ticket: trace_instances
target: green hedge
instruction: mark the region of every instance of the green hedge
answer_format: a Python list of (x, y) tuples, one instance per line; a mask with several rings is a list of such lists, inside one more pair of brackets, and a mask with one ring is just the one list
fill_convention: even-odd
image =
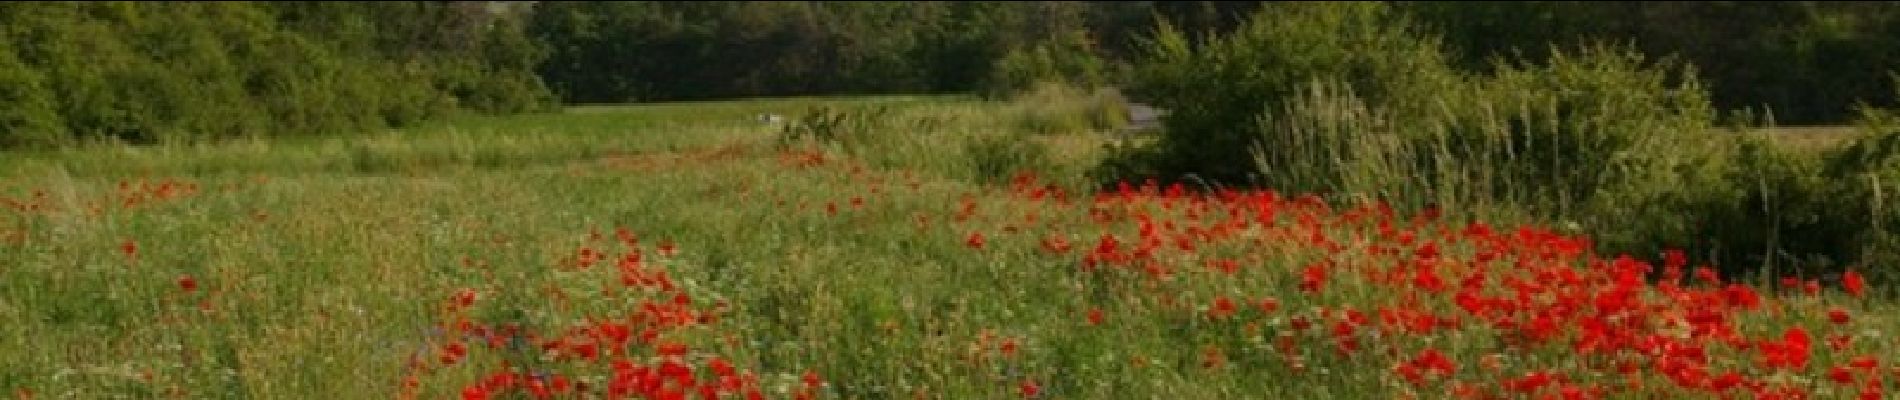
[[(43, 2), (0, 5), (0, 115), (0, 147), (54, 147), (99, 140), (135, 143), (185, 143), (243, 137), (345, 133), (416, 123), (460, 108), (482, 112), (518, 112), (549, 109), (555, 102), (531, 71), (541, 56), (515, 23), (505, 17), (460, 48), (393, 51), (352, 42), (452, 30), (413, 26), (415, 21), (438, 21), (449, 24), (474, 10), (447, 4), (417, 6), (376, 3), (309, 4), (250, 2)], [(314, 19), (357, 22), (353, 24), (298, 23)], [(339, 33), (354, 28), (358, 35)]]

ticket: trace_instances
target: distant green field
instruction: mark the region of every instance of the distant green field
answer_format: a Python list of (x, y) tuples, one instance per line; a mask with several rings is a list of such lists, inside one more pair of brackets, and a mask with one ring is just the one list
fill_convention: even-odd
[(1779, 142), (1792, 148), (1811, 149), (1819, 150), (1832, 148), (1846, 144), (1860, 133), (1856, 127), (1850, 126), (1802, 126), (1798, 127), (1777, 127), (1767, 131)]

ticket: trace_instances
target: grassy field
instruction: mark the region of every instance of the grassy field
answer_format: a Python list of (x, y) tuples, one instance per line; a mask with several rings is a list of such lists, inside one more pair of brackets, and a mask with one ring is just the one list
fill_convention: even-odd
[(1815, 126), (1777, 127), (1767, 131), (1779, 144), (1798, 149), (1822, 150), (1836, 148), (1847, 143), (1859, 133), (1854, 126), (1836, 126)]
[[(1658, 257), (1623, 259), (1581, 251), (1585, 240), (1538, 229), (1392, 214), (1374, 204), (1336, 208), (1283, 192), (1232, 192), (1202, 196), (1136, 182), (1118, 191), (1083, 193), (1076, 172), (1096, 161), (1100, 138), (1084, 132), (1031, 136), (1047, 158), (1041, 173), (994, 177), (969, 138), (1031, 128), (1001, 116), (1025, 106), (950, 98), (853, 98), (579, 107), (562, 114), (463, 119), (375, 135), (181, 148), (104, 148), (40, 153), (0, 153), (0, 363), (0, 388), (20, 398), (678, 398), (692, 396), (795, 398), (1694, 398), (1798, 393), (1823, 398), (1881, 398), (1897, 376), (1894, 307), (1855, 297), (1852, 282), (1718, 283), (1692, 262)], [(798, 116), (810, 107), (874, 105), (932, 118), (871, 141), (879, 152), (776, 145), (777, 128), (752, 119), (761, 112)]]

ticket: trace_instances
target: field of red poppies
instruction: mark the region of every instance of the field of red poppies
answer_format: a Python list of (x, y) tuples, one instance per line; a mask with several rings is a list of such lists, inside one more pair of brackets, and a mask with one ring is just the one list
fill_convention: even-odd
[(0, 355), (0, 386), (17, 398), (797, 398), (1397, 398), (1520, 399), (1709, 398), (1886, 398), (1900, 372), (1892, 305), (1870, 297), (1859, 275), (1752, 280), (1723, 278), (1688, 254), (1600, 254), (1588, 238), (1536, 226), (1441, 218), (1439, 209), (1404, 214), (1378, 203), (1341, 204), (1310, 195), (1262, 190), (1200, 190), (1138, 181), (1096, 193), (1076, 191), (1028, 170), (1004, 184), (981, 185), (820, 149), (775, 149), (761, 132), (728, 129), (718, 144), (621, 149), (622, 153), (517, 168), (409, 170), (398, 173), (208, 173), (184, 169), (144, 175), (17, 173), (0, 182)]

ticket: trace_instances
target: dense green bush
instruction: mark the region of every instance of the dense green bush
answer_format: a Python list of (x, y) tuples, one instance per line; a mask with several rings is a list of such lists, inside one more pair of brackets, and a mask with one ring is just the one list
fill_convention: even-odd
[[(11, 51), (0, 51), (0, 148), (29, 147), (51, 147), (65, 142), (67, 138), (61, 134), (63, 124), (54, 98), (46, 86), (46, 78), (40, 71), (30, 68)], [(6, 36), (0, 33), (0, 48), (13, 48), (13, 42)]]
[(996, 62), (992, 70), (992, 75), (983, 87), (982, 95), (992, 98), (1003, 98), (1039, 89), (1037, 85), (1045, 83), (1054, 83), (1088, 89), (1093, 89), (1109, 85), (1112, 72), (1110, 65), (1095, 53), (1085, 31), (1068, 31), (1051, 40), (1009, 52)]
[[(0, 16), (0, 79), (0, 147), (51, 147), (96, 140), (136, 143), (187, 143), (243, 137), (347, 133), (419, 122), (457, 109), (502, 113), (546, 110), (556, 103), (530, 69), (543, 57), (510, 16), (491, 14), (468, 3), (332, 3), (196, 2), (174, 3), (104, 2), (46, 2), (7, 5)], [(465, 33), (474, 40), (428, 40)]]
[[(1455, 103), (1439, 101), (1443, 108), (1424, 117), (1423, 126), (1439, 126), (1434, 131), (1444, 143), (1442, 154), (1455, 158), (1468, 178), (1483, 174), (1485, 187), (1503, 202), (1535, 207), (1533, 213), (1560, 215), (1588, 209), (1601, 193), (1629, 190), (1635, 183), (1685, 179), (1677, 169), (1705, 164), (1700, 160), (1687, 160), (1682, 150), (1716, 139), (1707, 134), (1714, 114), (1704, 90), (1696, 83), (1693, 72), (1669, 62), (1650, 63), (1639, 53), (1608, 46), (1588, 46), (1573, 52), (1557, 50), (1546, 63), (1501, 62), (1494, 73), (1470, 78), (1471, 93)], [(1422, 125), (1401, 119), (1400, 125)]]
[[(1292, 2), (1271, 4), (1231, 35), (1210, 40), (1193, 47), (1185, 35), (1165, 24), (1148, 46), (1149, 59), (1137, 68), (1130, 93), (1170, 112), (1163, 137), (1158, 141), (1151, 167), (1171, 180), (1189, 174), (1227, 183), (1257, 183), (1276, 187), (1301, 185), (1286, 182), (1251, 182), (1254, 170), (1250, 150), (1258, 139), (1267, 151), (1304, 151), (1259, 130), (1255, 122), (1291, 97), (1312, 81), (1340, 81), (1375, 106), (1382, 106), (1394, 99), (1420, 98), (1443, 88), (1453, 79), (1435, 44), (1404, 26), (1402, 17), (1380, 3), (1328, 2)], [(1402, 107), (1389, 107), (1396, 112), (1411, 113), (1421, 111)]]
[(1833, 184), (1825, 198), (1835, 202), (1827, 207), (1836, 218), (1826, 222), (1857, 228), (1844, 235), (1844, 243), (1833, 247), (1837, 252), (1846, 253), (1845, 260), (1893, 282), (1900, 282), (1900, 270), (1892, 266), (1900, 262), (1900, 146), (1900, 116), (1893, 111), (1866, 109), (1862, 118), (1863, 135), (1849, 145), (1826, 154), (1822, 166), (1822, 179)]
[(1371, 4), (1276, 4), (1230, 36), (1209, 38), (1199, 47), (1165, 28), (1150, 46), (1152, 60), (1142, 67), (1138, 88), (1172, 113), (1157, 144), (1121, 155), (1118, 179), (1149, 177), (1178, 181), (1188, 174), (1296, 192), (1321, 192), (1335, 199), (1382, 200), (1407, 210), (1435, 206), (1448, 212), (1525, 219), (1589, 233), (1603, 249), (1653, 257), (1667, 249), (1683, 249), (1735, 276), (1815, 276), (1900, 257), (1892, 193), (1900, 186), (1900, 139), (1884, 113), (1869, 113), (1870, 135), (1836, 152), (1817, 154), (1782, 148), (1756, 134), (1715, 129), (1716, 109), (1692, 66), (1670, 59), (1654, 61), (1625, 46), (1554, 47), (1539, 59), (1497, 60), (1481, 74), (1452, 73), (1432, 39), (1407, 34), (1406, 22)]
[(1900, 59), (1900, 4), (1889, 2), (1620, 2), (1559, 1), (1511, 2), (1466, 1), (1407, 1), (1394, 3), (1446, 38), (1457, 64), (1476, 71), (1489, 67), (1488, 57), (1519, 52), (1534, 60), (1544, 60), (1551, 45), (1570, 46), (1603, 39), (1634, 45), (1647, 54), (1675, 54), (1698, 66), (1698, 78), (1708, 83), (1712, 103), (1726, 111), (1767, 108), (1773, 111), (1777, 120), (1802, 124), (1845, 123), (1854, 119), (1852, 107), (1857, 100), (1891, 106), (1897, 99), (1880, 74)]
[(1893, 229), (1900, 220), (1893, 211), (1900, 203), (1890, 195), (1900, 184), (1900, 135), (1887, 112), (1868, 109), (1862, 119), (1863, 135), (1842, 147), (1820, 152), (1782, 147), (1764, 135), (1743, 129), (1703, 144), (1681, 143), (1663, 157), (1695, 157), (1698, 161), (1681, 163), (1676, 181), (1644, 177), (1640, 187), (1670, 196), (1651, 196), (1649, 201), (1608, 201), (1589, 211), (1601, 222), (1609, 246), (1621, 250), (1653, 253), (1669, 247), (1695, 249), (1730, 274), (1770, 279), (1786, 276), (1819, 277), (1854, 268), (1881, 282), (1900, 282), (1900, 273), (1887, 265), (1900, 260), (1900, 232)]

